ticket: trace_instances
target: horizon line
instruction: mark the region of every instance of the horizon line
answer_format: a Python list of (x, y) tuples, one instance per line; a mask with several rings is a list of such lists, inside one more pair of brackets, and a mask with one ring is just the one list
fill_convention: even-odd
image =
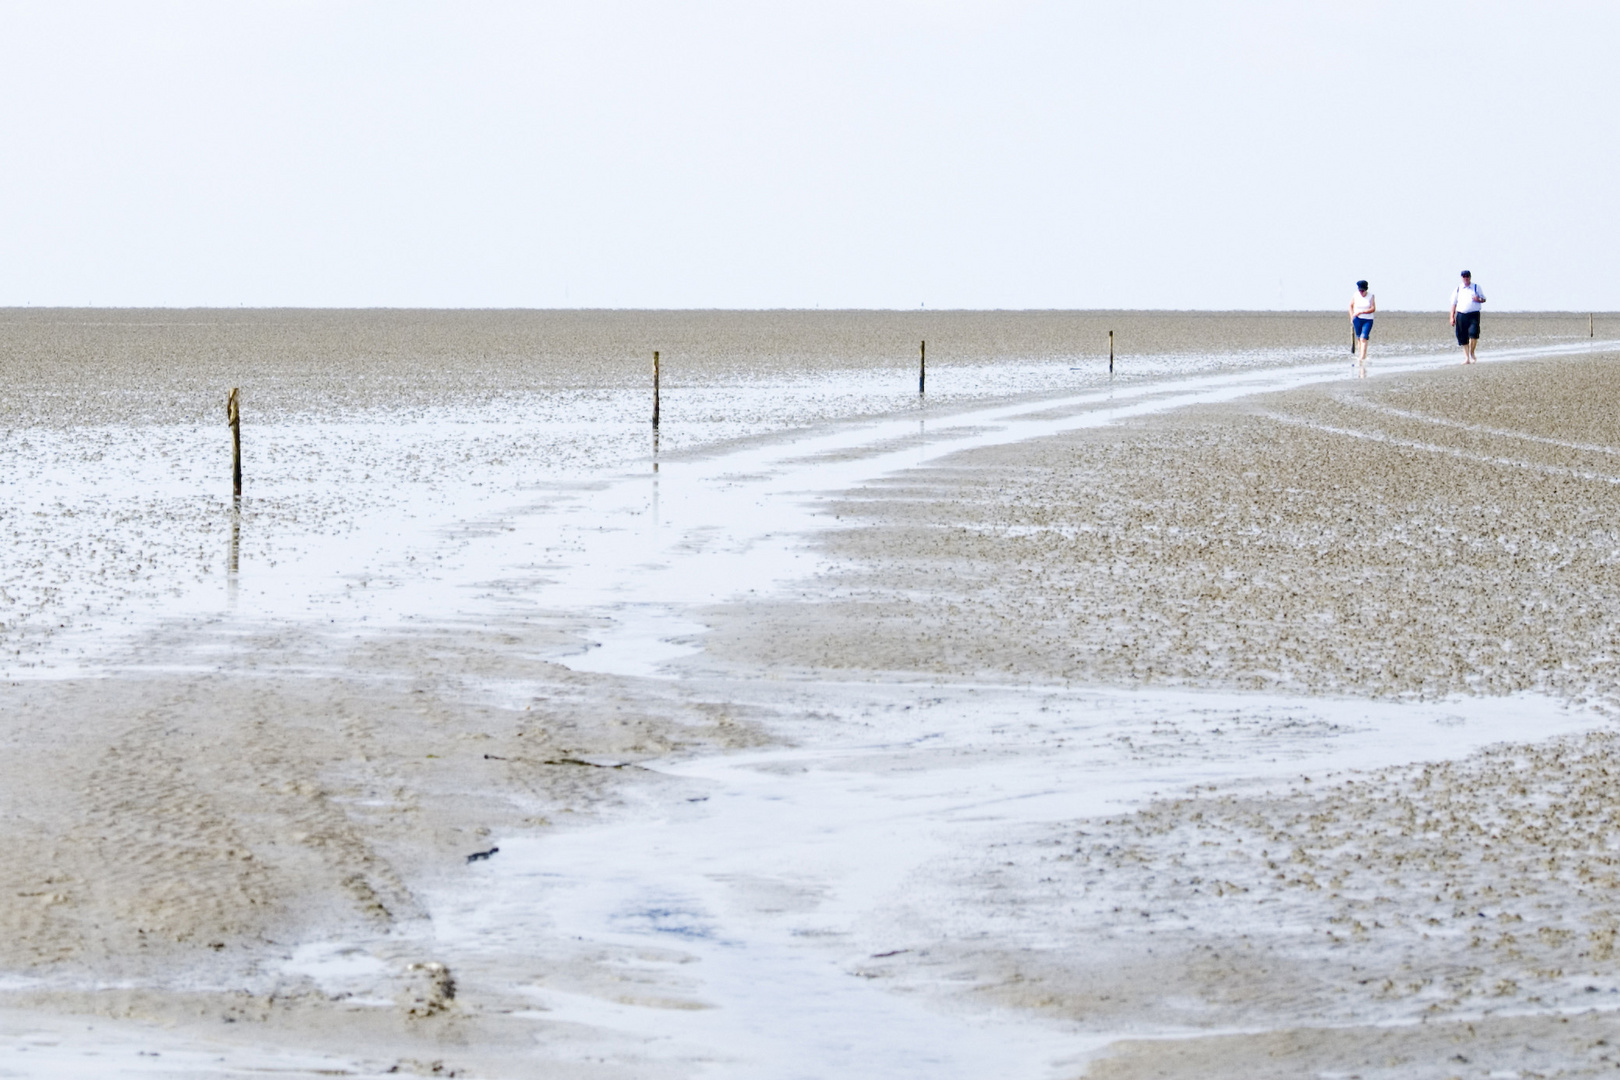
[[(1310, 316), (1331, 315), (1349, 317), (1339, 308), (1171, 308), (951, 307), (929, 308), (857, 307), (652, 307), (621, 306), (585, 307), (531, 306), (276, 305), (104, 305), (0, 304), (0, 313), (25, 312), (131, 312), (135, 311), (282, 312), (391, 312), (607, 314), (615, 313), (664, 314), (815, 314), (1100, 314)], [(1620, 309), (1533, 309), (1499, 308), (1489, 313), (1504, 315), (1620, 315)], [(1380, 308), (1379, 315), (1427, 315), (1446, 310), (1438, 308)]]

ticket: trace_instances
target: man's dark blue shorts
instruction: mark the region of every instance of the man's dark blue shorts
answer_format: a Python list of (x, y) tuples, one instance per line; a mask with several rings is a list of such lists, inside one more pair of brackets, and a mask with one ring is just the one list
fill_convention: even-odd
[(1370, 335), (1373, 327), (1374, 319), (1357, 316), (1353, 318), (1353, 330), (1354, 336), (1360, 339), (1370, 339)]
[(1465, 347), (1469, 339), (1478, 339), (1480, 335), (1480, 311), (1472, 312), (1458, 312), (1456, 316), (1455, 331), (1458, 344)]

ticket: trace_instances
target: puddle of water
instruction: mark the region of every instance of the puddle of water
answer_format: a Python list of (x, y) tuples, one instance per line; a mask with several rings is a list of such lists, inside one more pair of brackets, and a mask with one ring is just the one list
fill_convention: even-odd
[[(581, 951), (639, 955), (634, 983), (647, 1005), (556, 979), (529, 989), (549, 1018), (577, 1021), (605, 1033), (587, 1051), (612, 1055), (615, 1036), (669, 1062), (703, 1062), (708, 1076), (1059, 1077), (1123, 1032), (1087, 1032), (1061, 1021), (970, 1006), (971, 987), (896, 957), (963, 934), (972, 937), (988, 923), (982, 896), (965, 884), (992, 868), (1009, 843), (1038, 843), (1083, 821), (1212, 782), (1258, 792), (1333, 773), (1455, 757), (1532, 730), (1540, 737), (1591, 730), (1599, 718), (1534, 695), (1407, 705), (1231, 694), (947, 686), (727, 683), (696, 687), (728, 702), (751, 702), (787, 713), (779, 732), (801, 746), (647, 764), (682, 783), (683, 796), (637, 802), (605, 825), (499, 840), (501, 856), (479, 871), (476, 887), (431, 898), (437, 947), (452, 963), (473, 966), (512, 939), (572, 941)], [(1071, 911), (1061, 922), (1019, 925), (1019, 936), (1051, 948), (1082, 947), (1087, 919)], [(873, 972), (878, 957), (905, 969), (904, 994)], [(1108, 906), (1107, 896), (1074, 903)]]
[(326, 995), (359, 1004), (390, 1007), (395, 1003), (390, 996), (377, 992), (390, 974), (389, 965), (354, 945), (327, 943), (309, 943), (297, 947), (290, 958), (279, 966), (283, 974), (310, 978)]
[(387, 1066), (367, 1064), (344, 1057), (286, 1050), (280, 1047), (215, 1044), (143, 1026), (96, 1019), (76, 1018), (76, 1020), (0, 1009), (0, 1076), (30, 1080), (107, 1080), (124, 1077), (208, 1077), (277, 1075), (294, 1079), (337, 1075), (378, 1080), (391, 1074)]

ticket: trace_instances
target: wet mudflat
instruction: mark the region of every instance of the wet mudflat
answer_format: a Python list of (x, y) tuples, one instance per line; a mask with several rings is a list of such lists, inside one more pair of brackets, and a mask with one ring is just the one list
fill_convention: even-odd
[[(1219, 688), (1329, 700), (1364, 699), (1391, 716), (1417, 702), (1452, 703), (1533, 693), (1605, 717), (1614, 716), (1620, 577), (1620, 447), (1613, 357), (1544, 360), (1317, 387), (964, 454), (853, 493), (822, 544), (845, 564), (799, 601), (778, 604), (773, 637), (718, 629), (709, 649), (775, 668), (932, 671), (945, 681), (1020, 676), (1071, 686)], [(1008, 951), (976, 943), (958, 950), (1006, 980), (995, 996), (1082, 1020), (1087, 1029), (1152, 1025), (1175, 1038), (1126, 1044), (1092, 1068), (1100, 1076), (1352, 1075), (1375, 1076), (1593, 1075), (1613, 1067), (1616, 821), (1612, 734), (1556, 735), (1525, 699), (1507, 742), (1467, 753), (1463, 713), (1453, 715), (1457, 754), (1390, 768), (1346, 768), (1343, 757), (1255, 790), (1260, 761), (1247, 782), (1190, 785), (1177, 795), (1008, 841), (989, 905), (1013, 926), (1043, 928)], [(1210, 762), (1186, 707), (1149, 734), (1120, 730), (1142, 762)], [(1233, 740), (1255, 719), (1232, 715), (1203, 724)]]
[[(1252, 1075), (1342, 1071), (1371, 1075), (1580, 1074), (1603, 1063), (1601, 999), (1612, 990), (1606, 719), (1613, 708), (1614, 416), (1606, 356), (1527, 359), (1453, 372), (1431, 320), (1380, 322), (1393, 376), (1346, 384), (1337, 319), (1268, 316), (711, 314), (273, 315), (66, 319), (8, 324), (4, 503), (6, 685), (5, 1038), (56, 1075), (137, 1073), (163, 1052), (182, 1076), (249, 1068), (581, 1075)], [(667, 391), (655, 474), (638, 355), (673, 339), (691, 362)], [(250, 497), (230, 506), (218, 384), (245, 385)], [(1493, 323), (1518, 356), (1586, 349), (1584, 320), (1548, 316)], [(1130, 374), (1099, 375), (1095, 331), (1111, 324), (1153, 344)], [(910, 349), (930, 338), (930, 400), (917, 402)]]
[(791, 647), (814, 651), (821, 664), (982, 673), (1004, 670), (1107, 683), (1219, 686), (1387, 696), (1553, 689), (1575, 700), (1615, 685), (1613, 604), (1620, 589), (1620, 421), (1613, 407), (1614, 360), (1601, 356), (1499, 366), (1476, 373), (1439, 372), (1328, 386), (976, 452), (870, 486), (836, 508), (846, 527), (826, 537), (829, 553), (850, 558), (857, 568), (837, 579), (835, 600), (781, 613), (803, 621)]

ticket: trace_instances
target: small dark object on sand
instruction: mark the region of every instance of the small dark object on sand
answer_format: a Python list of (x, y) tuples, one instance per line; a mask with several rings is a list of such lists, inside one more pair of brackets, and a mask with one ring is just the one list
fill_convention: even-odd
[(477, 861), (488, 860), (491, 856), (499, 851), (499, 847), (493, 847), (485, 851), (472, 853), (466, 856), (466, 862), (470, 864)]

